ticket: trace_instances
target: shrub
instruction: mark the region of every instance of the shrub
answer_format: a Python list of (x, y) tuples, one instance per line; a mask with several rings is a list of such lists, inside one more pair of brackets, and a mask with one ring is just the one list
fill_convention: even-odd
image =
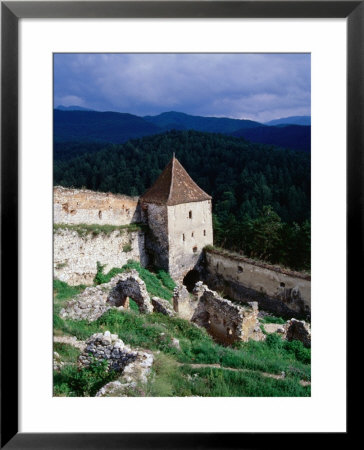
[(309, 364), (311, 360), (311, 351), (310, 349), (305, 347), (301, 341), (294, 340), (292, 341), (285, 341), (284, 346), (285, 350), (290, 353), (294, 354), (295, 358), (299, 361), (303, 362), (305, 364)]
[(79, 370), (74, 366), (67, 366), (59, 372), (55, 372), (54, 377), (54, 395), (61, 395), (81, 397), (86, 396), (94, 396), (100, 388), (117, 377), (117, 372), (108, 369), (108, 364), (107, 360), (97, 361), (99, 360), (93, 360), (88, 367)]
[(132, 246), (131, 243), (126, 243), (128, 244), (124, 244), (122, 250), (123, 248), (123, 252), (127, 253), (131, 251), (132, 250)]

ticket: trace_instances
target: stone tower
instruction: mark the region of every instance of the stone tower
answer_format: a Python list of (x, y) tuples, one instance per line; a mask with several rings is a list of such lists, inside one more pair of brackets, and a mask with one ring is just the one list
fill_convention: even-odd
[(168, 271), (176, 281), (181, 281), (188, 272), (194, 269), (200, 258), (204, 246), (213, 244), (212, 213), (211, 197), (200, 188), (191, 178), (177, 159), (173, 157), (154, 184), (141, 198), (141, 206), (150, 230), (149, 247), (154, 255), (154, 264)]

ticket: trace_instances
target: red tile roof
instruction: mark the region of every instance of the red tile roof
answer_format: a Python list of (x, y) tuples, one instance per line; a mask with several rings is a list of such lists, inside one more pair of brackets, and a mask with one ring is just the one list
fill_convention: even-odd
[(185, 203), (209, 200), (212, 198), (199, 187), (192, 179), (177, 159), (173, 156), (171, 160), (167, 165), (161, 174), (151, 188), (147, 190), (141, 198), (142, 202), (161, 204), (170, 206)]

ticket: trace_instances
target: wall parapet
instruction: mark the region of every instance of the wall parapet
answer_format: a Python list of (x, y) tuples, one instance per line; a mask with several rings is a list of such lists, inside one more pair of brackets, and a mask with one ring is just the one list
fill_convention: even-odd
[(208, 252), (227, 257), (234, 260), (247, 263), (253, 265), (269, 270), (284, 274), (293, 277), (297, 278), (301, 278), (305, 280), (311, 281), (311, 275), (305, 272), (296, 271), (276, 265), (270, 264), (260, 260), (256, 260), (224, 249), (213, 246), (204, 246), (204, 252)]
[(209, 248), (205, 250), (205, 266), (201, 274), (203, 280), (213, 289), (222, 291), (232, 299), (244, 303), (256, 300), (259, 304), (259, 308), (283, 317), (290, 318), (294, 317), (303, 318), (309, 317), (311, 313), (311, 285), (310, 276), (265, 264), (261, 264), (254, 260)]
[(138, 197), (129, 197), (125, 195), (93, 191), (85, 189), (78, 189), (66, 188), (59, 186), (55, 186), (53, 191), (54, 209), (54, 223), (80, 224), (119, 225), (123, 225), (143, 221)]

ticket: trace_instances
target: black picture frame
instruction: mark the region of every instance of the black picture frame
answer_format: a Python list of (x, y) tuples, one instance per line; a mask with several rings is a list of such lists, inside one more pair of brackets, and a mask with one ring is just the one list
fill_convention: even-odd
[[(356, 290), (363, 273), (363, 192), (364, 102), (364, 1), (145, 1), (46, 2), (3, 1), (1, 5), (1, 216), (1, 430), (1, 448), (14, 449), (116, 449), (213, 448), (257, 448), (270, 439), (271, 444), (278, 444), (282, 437), (276, 434), (236, 433), (106, 433), (18, 433), (18, 357), (14, 340), (19, 330), (16, 321), (18, 313), (18, 176), (18, 21), (22, 18), (246, 18), (347, 18), (347, 218), (347, 302), (356, 295)], [(350, 429), (348, 420), (348, 432), (335, 435), (336, 442), (348, 437)], [(310, 435), (306, 433), (299, 438), (300, 445), (305, 444)], [(12, 345), (7, 345), (8, 336), (11, 331)], [(320, 436), (316, 434), (314, 440), (319, 441)], [(327, 436), (321, 436), (327, 444)]]

